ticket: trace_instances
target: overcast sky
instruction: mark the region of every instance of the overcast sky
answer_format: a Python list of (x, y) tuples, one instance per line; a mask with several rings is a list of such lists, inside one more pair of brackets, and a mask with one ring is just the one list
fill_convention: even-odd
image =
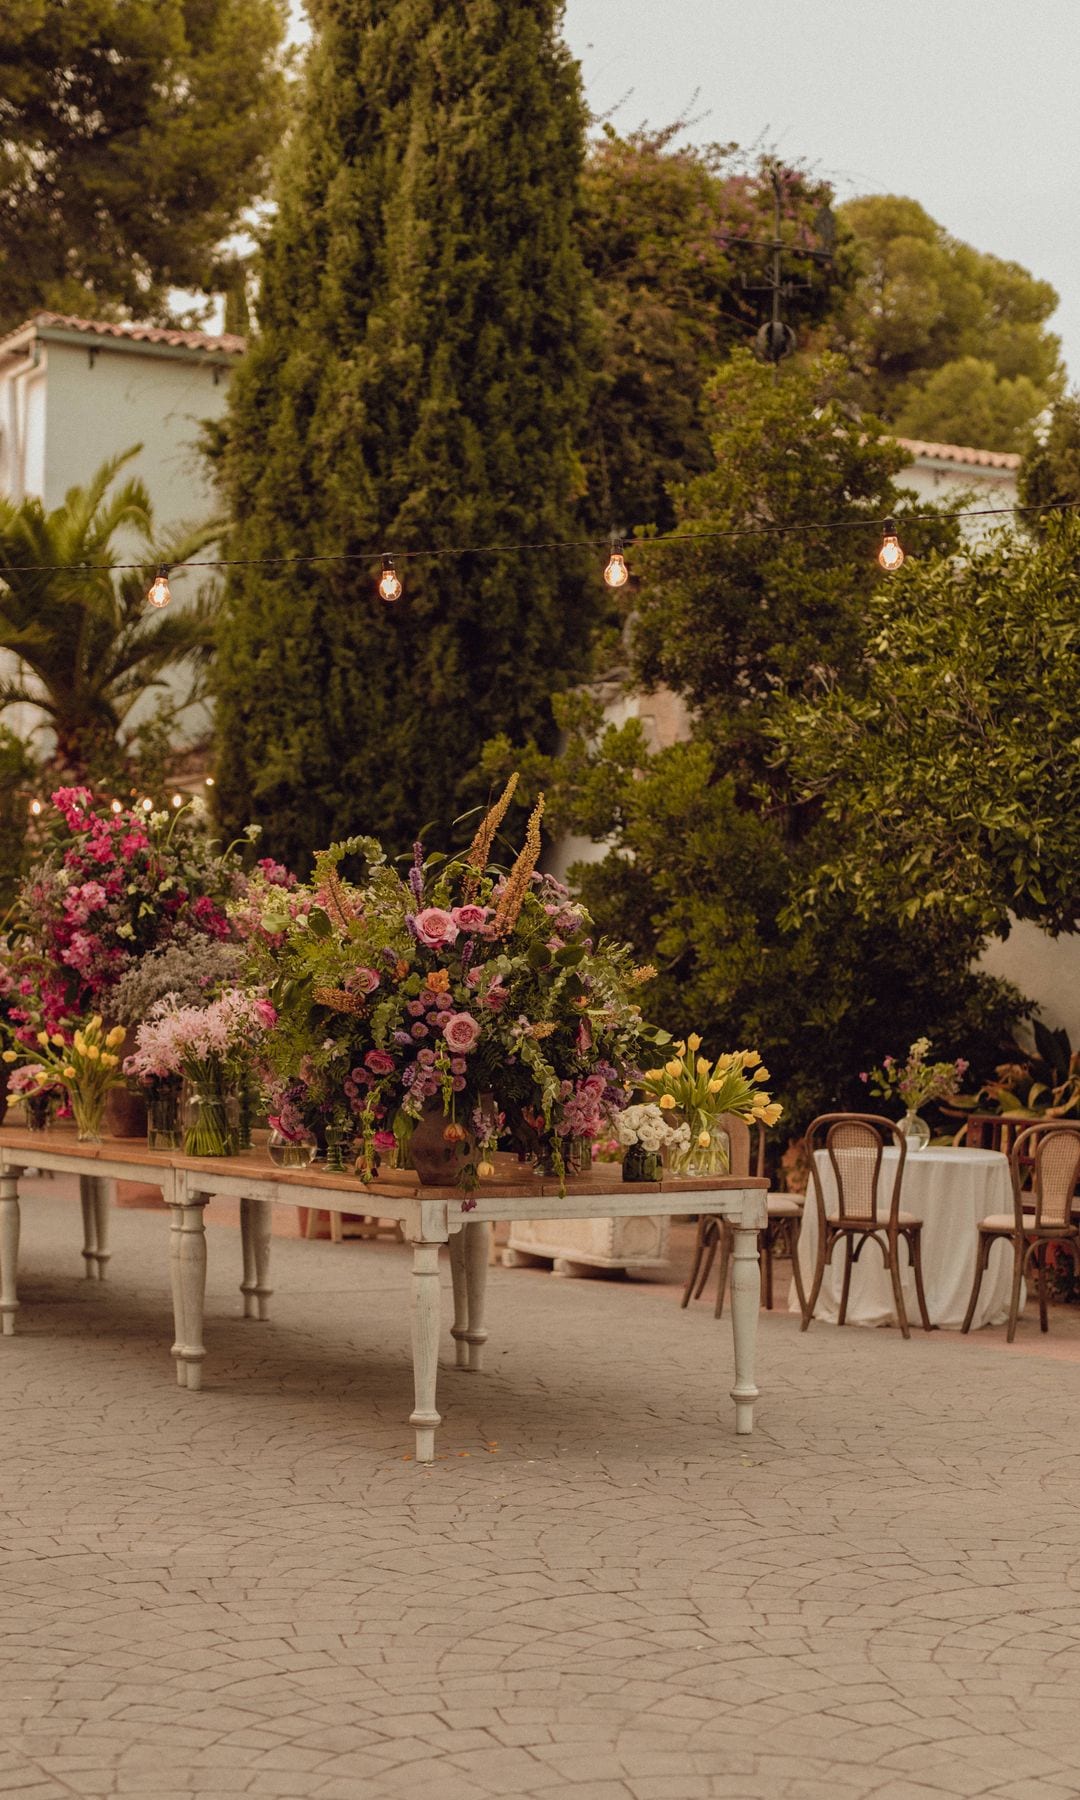
[(566, 37), (581, 62), (590, 106), (626, 130), (639, 123), (664, 124), (693, 110), (695, 139), (768, 145), (828, 176), (841, 196), (889, 191), (914, 197), (955, 236), (1022, 265), (1054, 284), (1061, 298), (1056, 320), (1074, 382), (1080, 378), (1080, 214), (1075, 191), (1080, 170), (1080, 0), (566, 0)]
[(566, 35), (583, 68), (589, 102), (598, 113), (614, 108), (616, 125), (663, 124), (692, 109), (703, 117), (693, 136), (750, 145), (763, 139), (793, 160), (805, 160), (834, 183), (840, 197), (884, 191), (912, 196), (955, 236), (1022, 265), (1054, 284), (1061, 301), (1055, 318), (1074, 382), (1080, 375), (1080, 0), (566, 0)]

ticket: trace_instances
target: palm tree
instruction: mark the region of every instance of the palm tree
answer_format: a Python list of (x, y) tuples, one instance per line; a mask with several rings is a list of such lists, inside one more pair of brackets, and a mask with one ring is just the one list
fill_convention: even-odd
[(156, 541), (149, 495), (142, 481), (133, 477), (114, 487), (121, 469), (141, 447), (105, 462), (85, 487), (70, 488), (61, 506), (48, 513), (37, 498), (15, 504), (0, 499), (0, 647), (19, 659), (15, 673), (0, 672), (0, 709), (26, 702), (42, 710), (56, 739), (51, 765), (74, 778), (84, 777), (95, 755), (122, 753), (135, 734), (124, 726), (137, 701), (151, 690), (168, 688), (167, 671), (187, 664), (194, 681), (184, 703), (200, 695), (199, 677), (211, 656), (216, 598), (213, 584), (203, 584), (193, 600), (163, 612), (146, 607), (147, 584), (157, 565), (176, 566), (195, 557), (221, 535), (219, 521), (193, 529), (182, 527)]

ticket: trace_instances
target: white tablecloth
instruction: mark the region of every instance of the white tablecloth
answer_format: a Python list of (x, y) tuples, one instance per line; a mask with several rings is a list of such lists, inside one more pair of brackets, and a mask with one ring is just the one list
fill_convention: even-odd
[[(936, 1146), (907, 1154), (899, 1209), (923, 1220), (922, 1247), (924, 1285), (932, 1324), (958, 1329), (963, 1323), (975, 1270), (978, 1222), (991, 1213), (1011, 1213), (1013, 1204), (1007, 1158), (997, 1151)], [(895, 1313), (890, 1277), (885, 1273), (880, 1248), (868, 1241), (853, 1268), (847, 1316), (848, 1323), (873, 1326), (894, 1323)], [(1002, 1243), (992, 1247), (972, 1327), (1002, 1323), (1008, 1316), (1012, 1263), (1011, 1245)], [(831, 1264), (826, 1268), (814, 1318), (832, 1323), (837, 1320), (844, 1264), (843, 1241), (835, 1245)], [(799, 1261), (808, 1298), (817, 1254), (818, 1219), (814, 1188), (811, 1181), (799, 1238)], [(905, 1306), (913, 1329), (921, 1323), (914, 1283), (903, 1241), (900, 1250)], [(885, 1149), (880, 1179), (879, 1210), (887, 1214), (898, 1151)], [(836, 1209), (835, 1179), (826, 1152), (816, 1152), (827, 1212)], [(793, 1283), (789, 1305), (791, 1312), (800, 1310)]]

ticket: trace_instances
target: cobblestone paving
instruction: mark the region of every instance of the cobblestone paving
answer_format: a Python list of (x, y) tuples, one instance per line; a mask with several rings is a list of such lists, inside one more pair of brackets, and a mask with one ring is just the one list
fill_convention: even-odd
[(275, 1321), (262, 1326), (238, 1320), (239, 1238), (223, 1226), (210, 1231), (207, 1392), (187, 1395), (171, 1384), (165, 1216), (118, 1211), (107, 1284), (81, 1281), (77, 1208), (51, 1197), (25, 1206), (21, 1335), (0, 1344), (3, 1515), (0, 1521), (0, 1795), (66, 1800), (71, 1796), (284, 1796), (301, 1800), (478, 1800), (511, 1795), (547, 1800), (940, 1800), (941, 1795), (1066, 1800), (1080, 1793), (1080, 1365), (988, 1345), (818, 1326), (805, 1336), (783, 1315), (762, 1318), (759, 1429), (750, 1441), (732, 1435), (729, 1332), (702, 1306), (683, 1316), (669, 1291), (492, 1270), (488, 1374), (441, 1373), (444, 1458), (428, 1471), (408, 1461), (407, 1256), (398, 1246), (275, 1242)]

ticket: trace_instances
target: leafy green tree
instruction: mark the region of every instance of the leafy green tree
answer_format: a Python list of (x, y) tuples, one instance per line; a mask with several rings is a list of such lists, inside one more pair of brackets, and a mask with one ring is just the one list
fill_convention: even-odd
[(24, 870), (28, 824), (28, 794), (39, 770), (23, 740), (5, 727), (0, 726), (0, 914), (6, 914), (14, 899)]
[[(834, 356), (773, 374), (739, 352), (708, 388), (715, 467), (676, 492), (676, 538), (651, 548), (647, 539), (629, 552), (641, 582), (627, 633), (639, 680), (676, 689), (693, 710), (691, 738), (653, 752), (639, 721), (606, 725), (598, 700), (579, 694), (559, 702), (564, 748), (554, 760), (495, 741), (487, 748), (489, 774), (519, 761), (531, 785), (546, 785), (554, 822), (605, 847), (601, 860), (575, 865), (574, 876), (602, 928), (628, 940), (660, 970), (653, 1009), (681, 1030), (701, 1030), (713, 1048), (753, 1042), (765, 1055), (795, 1126), (828, 1104), (865, 1100), (858, 1071), (926, 1032), (941, 1051), (990, 1060), (1020, 1005), (1014, 991), (968, 969), (980, 939), (964, 922), (931, 934), (906, 922), (884, 898), (872, 922), (840, 896), (804, 921), (791, 920), (793, 905), (837, 847), (837, 830), (814, 796), (802, 797), (777, 761), (771, 722), (785, 696), (810, 696), (824, 683), (863, 680), (867, 613), (886, 578), (876, 564), (881, 519), (893, 512), (910, 555), (957, 547), (956, 525), (946, 514), (917, 526), (905, 519), (902, 490), (893, 483), (908, 458), (871, 420), (851, 418), (844, 405), (845, 368)], [(807, 518), (831, 522), (835, 529), (776, 529)]]
[(857, 393), (864, 404), (908, 434), (940, 441), (973, 442), (988, 448), (1019, 451), (1038, 413), (1060, 393), (1063, 379), (1059, 340), (1046, 326), (1059, 298), (1050, 284), (1033, 277), (1019, 265), (979, 251), (950, 236), (916, 201), (896, 196), (867, 196), (840, 208), (841, 225), (853, 236), (861, 274), (837, 319), (836, 340), (858, 373)]
[(797, 792), (818, 802), (837, 831), (831, 853), (799, 898), (804, 910), (840, 897), (867, 921), (884, 906), (928, 932), (957, 922), (979, 935), (1007, 935), (1012, 914), (1057, 933), (1080, 926), (1080, 825), (1074, 801), (1080, 779), (1080, 627), (1075, 598), (1080, 555), (1080, 521), (1061, 519), (1036, 544), (1007, 532), (955, 556), (913, 563), (878, 591), (871, 609), (866, 655), (857, 685), (837, 684), (778, 713), (775, 724)]
[(375, 597), (376, 563), (263, 566), (236, 571), (218, 658), (220, 800), (230, 820), (259, 819), (274, 850), (297, 862), (359, 822), (400, 848), (421, 822), (475, 798), (479, 747), (493, 728), (552, 742), (550, 692), (586, 662), (591, 612), (603, 588), (572, 556), (408, 556), (434, 546), (510, 544), (575, 537), (586, 379), (584, 274), (573, 224), (583, 152), (584, 112), (577, 69), (558, 37), (558, 0), (504, 0), (451, 9), (430, 0), (337, 0), (319, 7), (296, 133), (281, 173), (277, 215), (266, 242), (258, 335), (234, 382), (223, 469), (236, 523), (232, 554), (246, 558), (362, 556), (384, 545), (399, 552), (406, 597), (395, 608)]
[(138, 740), (142, 730), (132, 713), (146, 695), (167, 693), (169, 672), (188, 664), (197, 670), (208, 658), (213, 639), (213, 599), (207, 590), (195, 601), (158, 612), (146, 606), (147, 574), (136, 567), (113, 573), (103, 565), (144, 560), (150, 570), (158, 563), (178, 564), (194, 556), (220, 534), (218, 525), (176, 532), (162, 540), (155, 536), (149, 498), (141, 480), (116, 478), (137, 448), (103, 465), (85, 487), (70, 489), (61, 506), (48, 512), (36, 498), (17, 504), (0, 499), (0, 647), (20, 659), (16, 673), (0, 678), (0, 708), (25, 703), (40, 708), (56, 740), (50, 763), (55, 773), (82, 779), (91, 768), (116, 765)]
[(222, 241), (242, 223), (245, 208), (264, 191), (269, 153), (282, 134), (285, 94), (281, 50), (286, 13), (285, 0), (40, 0), (9, 0), (0, 11), (0, 206), (5, 224), (0, 242), (0, 325), (11, 326), (39, 307), (110, 314), (124, 308), (144, 317), (166, 312), (169, 287), (209, 289), (224, 284), (218, 262)]
[(1019, 500), (1022, 506), (1043, 509), (1026, 520), (1028, 528), (1037, 532), (1052, 528), (1055, 508), (1080, 506), (1080, 392), (1074, 391), (1065, 395), (1057, 402), (1044, 426), (1037, 428), (1030, 441), (1020, 467), (1018, 483)]
[[(593, 530), (622, 529), (650, 523), (667, 530), (674, 517), (669, 489), (710, 466), (709, 428), (702, 395), (718, 364), (767, 317), (769, 299), (762, 289), (768, 253), (750, 246), (773, 237), (772, 162), (763, 158), (750, 168), (735, 146), (686, 146), (673, 143), (685, 124), (681, 121), (661, 131), (638, 131), (623, 139), (609, 125), (591, 145), (584, 170), (580, 230), (594, 301), (597, 370), (585, 442), (587, 515)], [(798, 284), (785, 302), (785, 316), (805, 341), (818, 328), (851, 278), (851, 252), (841, 243), (831, 263), (787, 257), (784, 273), (798, 272)], [(797, 168), (783, 168), (783, 235), (791, 251), (824, 250), (831, 244), (830, 188)]]

